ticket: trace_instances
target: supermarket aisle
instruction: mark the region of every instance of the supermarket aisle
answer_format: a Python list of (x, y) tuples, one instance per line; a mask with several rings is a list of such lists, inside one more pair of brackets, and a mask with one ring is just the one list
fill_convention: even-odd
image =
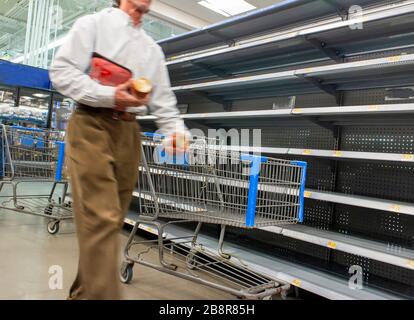
[[(46, 220), (38, 217), (29, 216), (9, 211), (0, 210), (0, 272), (2, 276), (0, 280), (0, 299), (65, 299), (69, 288), (75, 275), (77, 260), (77, 246), (73, 223), (61, 223), (61, 230), (57, 236), (49, 235), (46, 230)], [(208, 288), (137, 265), (134, 270), (134, 279), (131, 284), (123, 287), (125, 299), (234, 299), (234, 297), (219, 291)], [(63, 290), (49, 290), (49, 267), (59, 265), (63, 270)], [(121, 235), (122, 241), (126, 242), (127, 232)], [(156, 256), (152, 254), (150, 258), (155, 260)]]

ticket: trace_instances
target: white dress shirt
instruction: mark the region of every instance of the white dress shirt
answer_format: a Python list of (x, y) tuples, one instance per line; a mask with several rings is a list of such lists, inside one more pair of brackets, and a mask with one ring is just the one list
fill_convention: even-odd
[[(150, 99), (149, 106), (151, 113), (157, 117), (156, 122), (162, 133), (167, 134), (185, 129), (184, 123), (179, 117), (176, 98), (171, 89), (170, 81), (164, 55), (159, 45), (145, 33), (141, 26), (134, 26), (128, 14), (118, 8), (107, 8), (95, 14), (82, 17), (76, 21), (56, 55), (50, 69), (50, 76), (54, 87), (64, 95), (69, 97), (79, 103), (94, 107), (114, 108), (115, 87), (103, 86), (88, 76), (93, 53), (96, 53), (125, 67), (132, 71), (134, 78), (145, 77), (153, 83), (154, 88)], [(129, 108), (128, 111), (133, 112), (135, 108)]]

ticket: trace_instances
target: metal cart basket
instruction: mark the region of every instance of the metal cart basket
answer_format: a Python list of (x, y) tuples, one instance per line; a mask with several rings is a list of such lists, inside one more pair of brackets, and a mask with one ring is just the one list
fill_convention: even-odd
[[(194, 137), (185, 155), (169, 155), (165, 150), (162, 136), (146, 133), (142, 140), (142, 153), (137, 193), (140, 213), (125, 249), (125, 261), (121, 269), (121, 281), (126, 282), (131, 281), (133, 263), (138, 263), (222, 290), (243, 298), (264, 298), (286, 290), (287, 286), (254, 272), (229, 254), (223, 252), (224, 237), (226, 226), (238, 227), (248, 229), (274, 225), (294, 224), (303, 220), (304, 189), (306, 174), (306, 162), (289, 161), (241, 153), (221, 145), (218, 140)], [(160, 264), (156, 265), (144, 260), (143, 256), (149, 249), (139, 252), (136, 259), (130, 253), (130, 248), (145, 243), (133, 241), (140, 224), (154, 226), (158, 237), (152, 242), (154, 248), (158, 250)], [(198, 235), (203, 223), (220, 225), (221, 229), (217, 253), (207, 252), (202, 245), (197, 242)], [(175, 225), (196, 222), (196, 230), (188, 237), (169, 238), (165, 228)], [(168, 263), (164, 258), (166, 251), (175, 259), (173, 263)]]
[[(0, 207), (6, 209), (37, 216), (45, 217), (50, 219), (47, 228), (49, 233), (54, 234), (58, 232), (60, 221), (72, 218), (71, 202), (67, 201), (68, 187), (68, 182), (62, 179), (64, 164), (65, 147), (63, 133), (51, 130), (2, 125), (0, 131)], [(57, 195), (58, 189), (63, 191)], [(6, 184), (11, 188), (5, 188)], [(36, 194), (32, 194), (34, 188)]]

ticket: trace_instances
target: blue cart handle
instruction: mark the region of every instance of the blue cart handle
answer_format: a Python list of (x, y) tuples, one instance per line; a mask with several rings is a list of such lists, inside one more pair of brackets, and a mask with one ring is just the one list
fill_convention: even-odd
[(248, 203), (246, 212), (245, 223), (246, 227), (251, 228), (255, 227), (255, 220), (257, 204), (258, 189), (260, 172), (262, 163), (266, 163), (269, 159), (267, 157), (263, 156), (248, 154), (241, 154), (239, 158), (243, 161), (249, 161), (250, 163), (249, 191), (248, 192)]
[(56, 171), (55, 176), (55, 180), (57, 181), (61, 181), (62, 179), (63, 169), (65, 157), (65, 143), (63, 142), (56, 142), (58, 149), (58, 158)]
[(149, 132), (143, 132), (142, 134), (146, 137), (155, 138), (153, 137), (164, 138), (166, 137), (166, 135), (160, 134)]
[(23, 130), (35, 132), (44, 132), (44, 130), (43, 129), (35, 128), (29, 128), (21, 126), (11, 126), (10, 128), (19, 130)]
[(298, 222), (303, 224), (304, 220), (304, 209), (305, 193), (305, 189), (307, 173), (307, 162), (299, 161), (291, 161), (291, 164), (297, 166), (302, 167), (302, 173), (300, 190), (299, 197), (300, 204)]

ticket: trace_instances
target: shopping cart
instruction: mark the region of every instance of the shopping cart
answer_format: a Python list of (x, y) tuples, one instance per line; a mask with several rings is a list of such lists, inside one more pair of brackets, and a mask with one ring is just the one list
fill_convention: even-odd
[[(219, 140), (193, 137), (189, 150), (185, 155), (172, 156), (165, 152), (163, 136), (146, 133), (142, 139), (142, 150), (137, 196), (140, 213), (124, 250), (125, 260), (121, 268), (121, 282), (128, 283), (132, 280), (134, 263), (138, 263), (155, 269), (222, 290), (243, 298), (264, 298), (286, 291), (290, 286), (260, 274), (250, 269), (239, 259), (223, 251), (224, 239), (227, 226), (250, 229), (276, 225), (294, 224), (303, 221), (304, 189), (307, 163), (298, 161), (289, 161), (242, 153), (220, 144)], [(199, 233), (203, 223), (221, 225), (217, 252), (208, 250), (198, 241)], [(182, 235), (173, 237), (165, 230), (185, 224), (196, 224), (195, 231), (189, 236)], [(140, 227), (145, 229), (152, 228), (157, 236), (157, 240), (135, 241), (135, 235)], [(143, 258), (153, 248), (158, 251), (159, 264), (150, 263)], [(146, 249), (132, 253), (132, 247), (136, 248), (147, 243)], [(168, 251), (171, 262), (167, 262), (165, 256)]]
[(72, 218), (71, 202), (68, 198), (68, 182), (63, 177), (65, 145), (63, 132), (41, 129), (1, 125), (0, 131), (0, 208), (11, 210), (32, 215), (44, 217), (49, 219), (47, 229), (50, 234), (56, 234), (59, 230), (60, 221)]

